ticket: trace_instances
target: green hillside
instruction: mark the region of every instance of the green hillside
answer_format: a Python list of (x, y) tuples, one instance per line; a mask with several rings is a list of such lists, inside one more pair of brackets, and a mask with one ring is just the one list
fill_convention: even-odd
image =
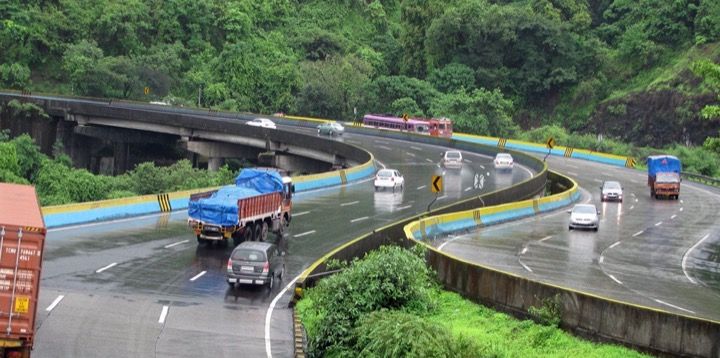
[[(548, 125), (641, 146), (665, 147), (677, 144), (702, 146), (708, 137), (717, 138), (720, 122), (717, 115), (700, 116), (704, 108), (718, 103), (720, 44), (720, 3), (713, 0), (538, 0), (496, 1), (481, 0), (295, 1), (143, 0), (86, 2), (75, 0), (42, 1), (1, 0), (0, 9), (0, 85), (5, 88), (146, 101), (163, 100), (178, 104), (263, 113), (282, 112), (347, 120), (353, 119), (353, 107), (361, 113), (378, 112), (451, 117), (458, 131), (521, 138), (521, 131)], [(717, 155), (718, 145), (711, 139), (705, 150)]]

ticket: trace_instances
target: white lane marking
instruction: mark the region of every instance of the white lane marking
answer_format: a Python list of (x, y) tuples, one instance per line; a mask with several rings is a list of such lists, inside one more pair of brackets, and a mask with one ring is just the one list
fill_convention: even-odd
[(393, 150), (392, 148), (382, 145), (378, 145), (380, 146), (376, 146), (379, 148), (389, 150)]
[(309, 231), (294, 235), (293, 237), (297, 238), (300, 237), (312, 234), (316, 232), (316, 230), (312, 230), (310, 231)]
[(423, 189), (427, 187), (428, 186), (424, 185), (416, 188), (418, 189), (416, 190), (420, 190)]
[(485, 169), (485, 166), (483, 165), (479, 165), (479, 166), (481, 169)]
[(636, 194), (635, 193), (631, 193), (631, 196), (636, 197)]
[(307, 214), (311, 212), (309, 211), (303, 211), (305, 212), (301, 212), (292, 214), (293, 217), (301, 216)]
[(59, 295), (46, 309), (46, 311), (50, 312), (51, 311), (60, 303), (65, 296), (63, 295)]
[(682, 200), (680, 200), (680, 203), (683, 204), (685, 202)]
[(677, 217), (676, 213), (675, 215), (674, 213), (670, 218), (671, 220)]
[(577, 173), (573, 172), (566, 172), (569, 174), (573, 176), (579, 176)]
[(96, 273), (100, 273), (104, 271), (117, 265), (117, 263), (115, 262), (97, 270), (96, 269)]
[(271, 340), (270, 333), (270, 324), (272, 319), (272, 315), (275, 307), (280, 298), (284, 296), (287, 291), (293, 286), (300, 276), (297, 276), (280, 291), (277, 295), (272, 301), (266, 313), (265, 320), (264, 334), (266, 354), (268, 358), (272, 358)]
[(523, 255), (527, 252), (528, 248), (526, 247), (525, 246), (521, 252), (521, 255)]
[(415, 154), (410, 152), (405, 152), (406, 155), (410, 156), (415, 157)]
[(163, 306), (158, 322), (158, 323), (162, 324), (164, 323), (168, 313), (169, 307), (170, 306)]
[(639, 202), (639, 199), (635, 198), (634, 200), (635, 202)]
[(407, 205), (405, 206), (399, 207), (397, 208), (398, 212), (400, 210), (402, 210), (412, 207), (412, 205)]
[(630, 182), (635, 183), (635, 184), (639, 183), (637, 180), (631, 179)]
[(596, 178), (592, 180), (596, 181), (594, 182), (604, 182), (601, 180)]
[(437, 197), (437, 200), (441, 200), (447, 198), (447, 195), (444, 195)]
[(681, 207), (679, 210), (681, 212), (685, 209)]
[(353, 219), (350, 221), (352, 223), (368, 219), (369, 217), (366, 216), (364, 217)]
[(464, 191), (466, 192), (472, 190), (472, 187), (467, 187)]
[(683, 311), (693, 314), (695, 314), (695, 312), (678, 306), (668, 303), (658, 299), (655, 299), (653, 300), (661, 304), (666, 305), (673, 308)]
[(568, 164), (566, 164), (567, 167), (575, 169), (579, 169), (579, 167), (574, 165)]
[(354, 205), (359, 203), (359, 201), (354, 201), (352, 202), (342, 203), (341, 206), (347, 206)]
[(472, 163), (472, 161), (467, 159), (462, 160), (467, 163), (473, 164)]
[(190, 279), (190, 281), (194, 281), (201, 277), (207, 273), (207, 271), (203, 271), (199, 273), (195, 276)]
[(644, 233), (644, 230), (640, 230), (642, 231), (636, 232), (636, 233), (632, 235), (632, 237), (636, 237)]
[(374, 142), (384, 144), (390, 144), (386, 141), (380, 140), (374, 140)]
[(530, 272), (533, 272), (532, 269), (530, 269), (527, 265), (520, 261), (519, 262), (523, 268)]
[(539, 242), (543, 242), (552, 238), (552, 236), (547, 236), (539, 240)]
[(608, 275), (609, 277), (616, 282), (621, 285), (623, 285), (623, 283), (615, 277), (613, 275), (609, 274)]
[[(528, 173), (531, 178), (534, 177), (535, 174), (529, 169), (523, 166), (519, 166)], [(488, 175), (489, 177), (489, 172), (487, 173)]]
[(686, 266), (688, 256), (689, 256), (690, 252), (697, 248), (697, 247), (710, 236), (707, 233), (704, 237), (689, 249), (686, 252), (683, 257), (681, 266), (685, 275), (688, 279), (688, 280), (694, 284), (698, 283), (688, 274)]
[(171, 244), (165, 245), (164, 248), (169, 248), (186, 243), (190, 240), (184, 240), (182, 241), (176, 242)]
[(429, 163), (434, 163), (435, 161), (431, 159), (427, 158), (426, 157), (426, 161), (431, 162)]
[(376, 159), (376, 162), (384, 169), (386, 169), (387, 168), (385, 164), (380, 161)]
[(656, 225), (656, 227), (661, 225), (664, 223), (661, 221), (659, 222), (658, 222), (655, 224), (654, 225), (655, 227)]
[(604, 256), (600, 256), (599, 260), (599, 264), (602, 264), (604, 261)]
[(418, 151), (422, 151), (422, 148), (417, 147), (413, 146), (410, 146), (410, 148)]
[(609, 249), (611, 249), (615, 247), (621, 243), (620, 241), (617, 242), (609, 246)]
[(633, 210), (634, 209), (634, 205), (633, 204), (630, 208), (630, 210)]

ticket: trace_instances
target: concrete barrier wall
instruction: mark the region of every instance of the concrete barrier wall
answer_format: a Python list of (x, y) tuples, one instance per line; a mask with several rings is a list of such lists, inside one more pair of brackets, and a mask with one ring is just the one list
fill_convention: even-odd
[(473, 230), (483, 227), (535, 215), (569, 205), (579, 199), (580, 195), (577, 183), (571, 179), (566, 179), (555, 172), (548, 172), (552, 182), (560, 182), (569, 189), (560, 193), (544, 197), (479, 208), (442, 215), (428, 217), (409, 223), (404, 229), (405, 235), (408, 239), (422, 241), (431, 238), (444, 236), (459, 231)]

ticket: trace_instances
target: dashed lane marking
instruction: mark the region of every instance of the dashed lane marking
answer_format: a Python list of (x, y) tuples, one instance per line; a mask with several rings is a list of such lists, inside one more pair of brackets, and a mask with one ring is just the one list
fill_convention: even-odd
[(683, 257), (681, 266), (685, 275), (688, 279), (688, 280), (694, 284), (698, 283), (688, 274), (686, 264), (687, 266), (687, 260), (689, 256), (690, 252), (691, 252), (695, 249), (704, 241), (710, 236), (707, 233), (704, 237), (689, 249), (686, 252)]
[(354, 201), (352, 202), (342, 203), (341, 206), (347, 206), (354, 205), (359, 203), (359, 201)]
[(668, 303), (658, 299), (655, 299), (653, 300), (659, 303), (676, 309), (693, 314), (695, 314), (695, 312), (678, 306)]
[(199, 273), (190, 279), (191, 282), (193, 282), (207, 273), (207, 271), (203, 271)]
[(46, 309), (47, 312), (49, 312), (53, 310), (63, 299), (66, 296), (62, 295), (59, 295)]
[(312, 234), (316, 232), (316, 230), (313, 230), (309, 231), (294, 235), (293, 237), (297, 238), (299, 237), (306, 236)]
[(644, 230), (640, 230), (642, 231), (636, 232), (636, 233), (632, 235), (632, 237), (636, 237), (644, 233)]
[(293, 214), (291, 215), (294, 217), (305, 215), (311, 212), (309, 211), (303, 211), (305, 212), (301, 212)]
[(96, 273), (100, 273), (117, 265), (116, 261), (115, 263), (112, 263), (104, 267), (97, 270), (96, 269)]
[(352, 223), (360, 221), (366, 220), (370, 217), (364, 216), (366, 217), (355, 218), (357, 219), (352, 219), (350, 222)]
[(165, 321), (168, 314), (169, 308), (169, 306), (163, 306), (158, 322), (158, 323), (163, 324), (164, 324)]
[(171, 244), (165, 245), (164, 248), (169, 248), (183, 244), (189, 242), (189, 240), (184, 240), (182, 241), (176, 242)]
[(613, 275), (609, 274), (608, 275), (612, 280), (621, 285), (623, 285), (623, 283), (615, 277)]

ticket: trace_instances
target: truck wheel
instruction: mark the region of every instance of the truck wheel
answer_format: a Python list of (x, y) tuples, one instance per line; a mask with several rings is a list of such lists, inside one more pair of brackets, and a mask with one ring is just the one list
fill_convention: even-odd
[(261, 229), (260, 230), (260, 237), (259, 241), (265, 241), (267, 240), (268, 230), (268, 226), (267, 222), (263, 221), (261, 225), (259, 225)]
[(253, 241), (256, 239), (255, 236), (255, 226), (251, 223), (247, 223), (246, 225), (246, 229), (245, 229), (247, 233), (246, 237), (248, 238), (247, 241)]
[(251, 226), (245, 228), (242, 235), (242, 239), (241, 242), (244, 241), (252, 241), (253, 237), (252, 236), (252, 228)]
[(262, 223), (257, 223), (254, 225), (253, 236), (254, 241), (263, 241), (262, 238)]

